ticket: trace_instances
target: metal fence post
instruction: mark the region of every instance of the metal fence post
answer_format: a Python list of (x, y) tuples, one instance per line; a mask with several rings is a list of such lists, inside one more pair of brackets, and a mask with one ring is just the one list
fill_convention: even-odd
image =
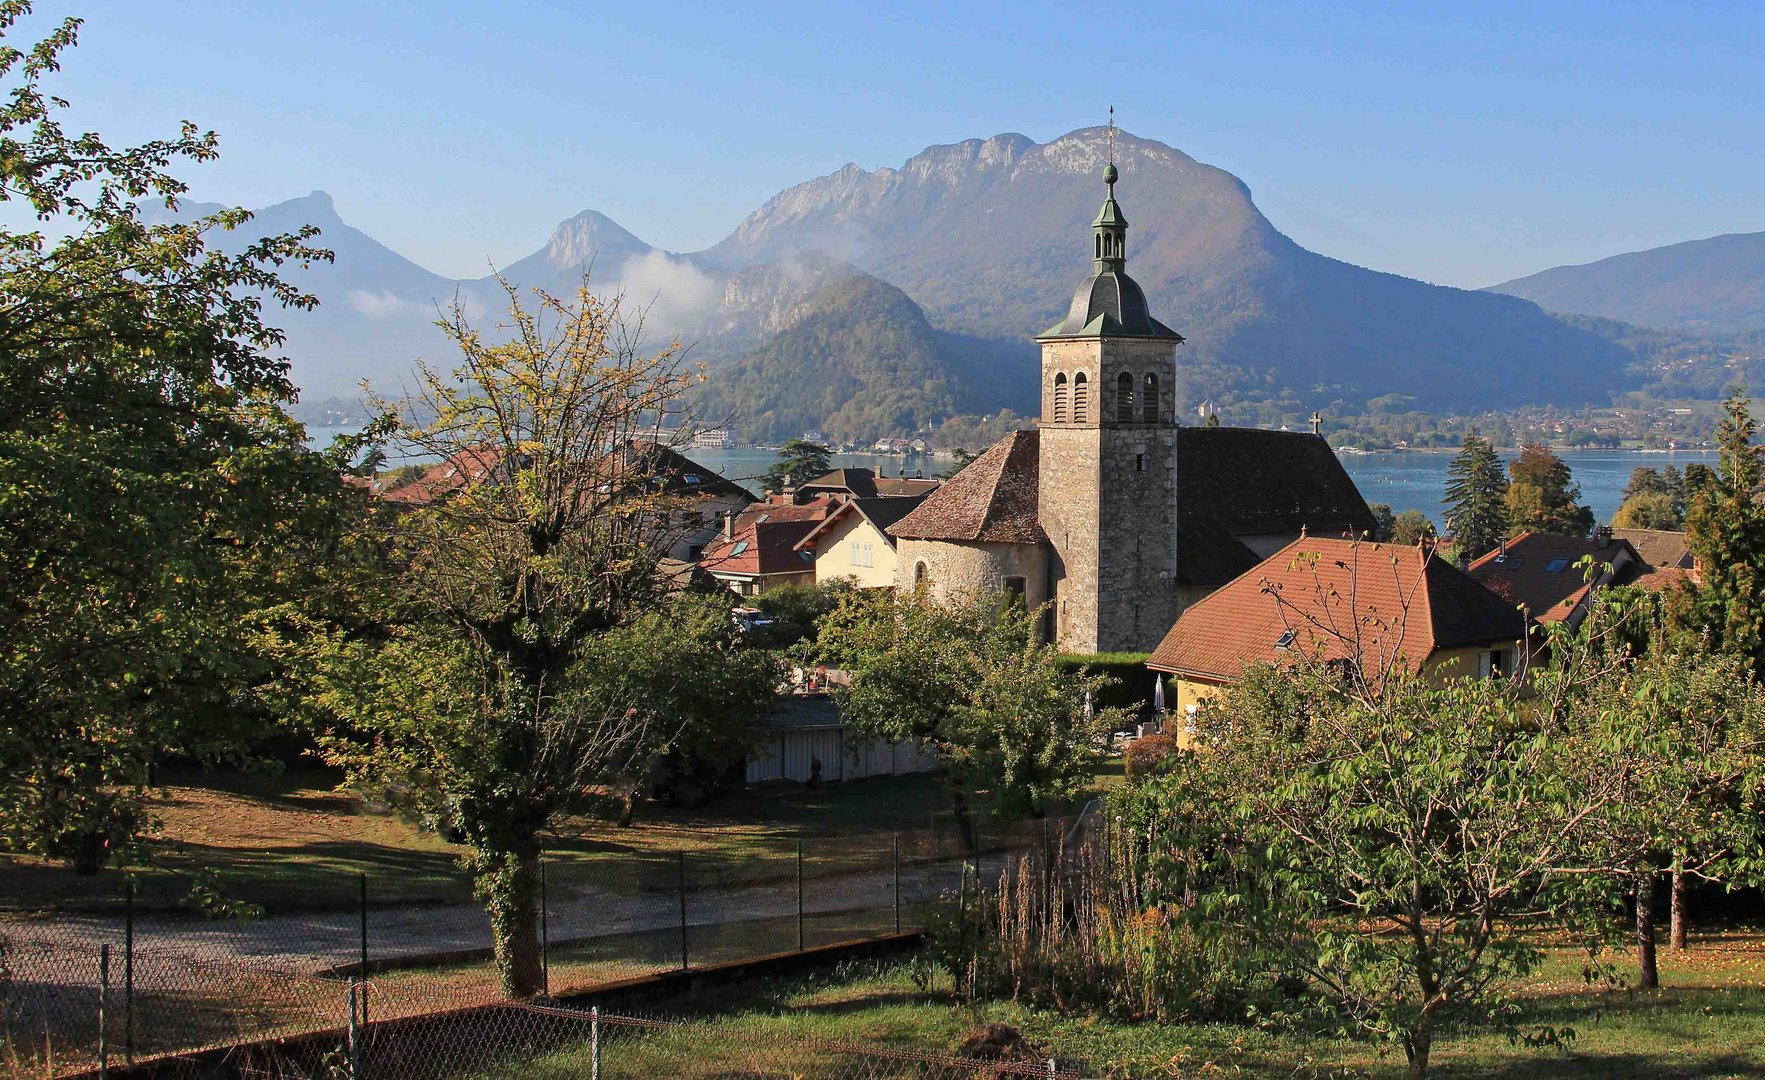
[(125, 1012), (124, 1039), (125, 1065), (132, 1066), (134, 1059), (134, 974), (133, 970), (134, 948), (134, 906), (135, 888), (134, 881), (126, 882), (125, 895), (124, 975)]
[[(366, 980), (368, 973), (368, 875), (364, 872), (359, 875), (359, 902), (360, 916), (359, 939), (359, 964), (358, 975), (361, 980)], [(359, 1005), (361, 1021), (365, 1026), (368, 1011), (366, 993), (363, 989)]]
[(797, 917), (797, 951), (802, 952), (805, 947), (804, 924), (804, 855), (803, 842), (799, 839), (796, 843), (796, 895)]
[(900, 833), (894, 835), (893, 854), (894, 927), (895, 934), (901, 934), (901, 882)]
[(361, 1075), (358, 1040), (358, 997), (360, 976), (350, 976), (347, 997), (348, 1013), (346, 1033), (346, 1052), (351, 1080), (359, 1080)]
[(105, 1079), (108, 1075), (107, 1015), (110, 974), (111, 946), (106, 943), (101, 945), (98, 1014), (98, 1042), (99, 1076)]
[(590, 1080), (599, 1080), (601, 1068), (601, 1029), (598, 1006), (593, 1006), (590, 1011), (591, 1015), (591, 1047)]
[(678, 852), (678, 885), (681, 970), (687, 970), (689, 966), (689, 957), (687, 907), (686, 851), (682, 850)]
[(549, 935), (548, 912), (547, 871), (545, 863), (541, 857), (538, 862), (540, 882), (540, 903), (542, 978), (542, 995), (549, 998)]

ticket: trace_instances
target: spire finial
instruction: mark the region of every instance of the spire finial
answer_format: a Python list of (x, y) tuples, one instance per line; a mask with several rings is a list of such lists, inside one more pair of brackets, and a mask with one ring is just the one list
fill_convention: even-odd
[(1115, 139), (1114, 107), (1110, 104), (1107, 132), (1107, 161), (1104, 173), (1105, 181), (1113, 194), (1113, 185), (1118, 177), (1118, 172), (1113, 162), (1113, 151)]

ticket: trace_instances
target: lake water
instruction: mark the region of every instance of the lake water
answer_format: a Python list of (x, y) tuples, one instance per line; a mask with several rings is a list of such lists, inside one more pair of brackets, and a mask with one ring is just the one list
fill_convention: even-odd
[[(1440, 525), (1444, 516), (1441, 501), (1452, 452), (1399, 451), (1345, 455), (1340, 459), (1368, 502), (1389, 504), (1395, 512), (1419, 508)], [(1609, 521), (1618, 507), (1621, 495), (1633, 470), (1644, 466), (1660, 469), (1670, 464), (1682, 469), (1689, 462), (1716, 463), (1715, 452), (1653, 452), (1598, 450), (1561, 452), (1582, 492), (1582, 501), (1591, 507), (1598, 521)], [(755, 448), (686, 450), (695, 461), (758, 492), (759, 479), (776, 460), (776, 452)], [(838, 454), (833, 459), (836, 467), (865, 467), (890, 476), (933, 476), (951, 467), (948, 457)], [(314, 426), (308, 429), (310, 442), (320, 446), (347, 429)]]

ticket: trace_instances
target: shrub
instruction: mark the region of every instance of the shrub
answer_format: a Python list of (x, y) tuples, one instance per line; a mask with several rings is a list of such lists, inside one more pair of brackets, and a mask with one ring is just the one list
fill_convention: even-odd
[(1117, 830), (1108, 840), (1093, 838), (1049, 861), (1027, 857), (1004, 870), (995, 888), (965, 890), (962, 907), (935, 915), (928, 929), (928, 953), (952, 977), (956, 996), (965, 1002), (1007, 998), (1065, 1012), (1096, 1012), (1131, 1021), (1243, 1018), (1250, 1003), (1272, 1001), (1276, 991), (1269, 977), (1248, 970), (1231, 940), (1201, 935), (1170, 906), (1154, 901), (1143, 890), (1144, 854), (1137, 852), (1138, 838)]
[(1178, 740), (1172, 736), (1161, 734), (1150, 734), (1142, 737), (1129, 744), (1125, 756), (1125, 775), (1129, 782), (1136, 783), (1161, 772), (1179, 751)]

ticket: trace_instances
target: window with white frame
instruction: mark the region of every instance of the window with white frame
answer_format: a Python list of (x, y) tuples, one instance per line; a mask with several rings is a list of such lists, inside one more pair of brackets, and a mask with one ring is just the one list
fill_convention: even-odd
[(849, 543), (850, 566), (860, 566), (860, 546), (858, 541), (854, 540)]

